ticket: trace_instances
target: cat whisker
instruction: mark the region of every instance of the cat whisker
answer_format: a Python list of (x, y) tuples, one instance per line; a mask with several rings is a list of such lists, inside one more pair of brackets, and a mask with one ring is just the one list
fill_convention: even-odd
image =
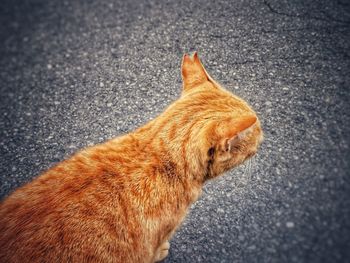
[(256, 161), (255, 155), (254, 157), (253, 155), (252, 160), (251, 175), (252, 176), (253, 176), (253, 172), (255, 167)]
[(252, 164), (251, 158), (250, 158), (247, 165), (248, 165), (248, 169), (247, 180), (250, 180), (251, 178), (251, 162)]
[(249, 158), (248, 161), (244, 163), (244, 169), (243, 176), (245, 176), (247, 172), (248, 168), (248, 166)]
[(244, 170), (242, 180), (242, 184), (245, 185), (247, 184), (250, 179), (251, 175), (251, 159), (248, 159), (246, 163), (245, 161), (244, 168)]
[(254, 159), (251, 158), (250, 161), (250, 165), (249, 176), (250, 181), (252, 177), (253, 165)]

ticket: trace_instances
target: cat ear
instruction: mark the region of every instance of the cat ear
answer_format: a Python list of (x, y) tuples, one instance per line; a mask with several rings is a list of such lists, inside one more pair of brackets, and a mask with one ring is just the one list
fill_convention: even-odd
[(201, 62), (196, 51), (191, 58), (190, 56), (186, 54), (183, 56), (181, 69), (182, 75), (183, 85), (183, 89), (184, 91), (189, 90), (193, 88), (198, 85), (202, 84), (206, 82), (212, 82), (212, 84), (216, 84), (215, 82), (209, 75), (206, 71)]
[(229, 131), (224, 137), (225, 137), (221, 142), (221, 147), (223, 151), (231, 151), (234, 147), (236, 145), (248, 135), (253, 131), (253, 127), (257, 120), (258, 119), (254, 116), (244, 116), (246, 117), (242, 117), (238, 120), (232, 123), (232, 127), (226, 127), (230, 130)]

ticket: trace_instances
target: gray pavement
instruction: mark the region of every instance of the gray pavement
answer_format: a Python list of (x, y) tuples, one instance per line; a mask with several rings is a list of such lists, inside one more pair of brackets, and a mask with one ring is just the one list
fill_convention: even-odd
[(350, 262), (350, 46), (350, 2), (345, 0), (333, 1), (242, 0), (200, 1), (54, 1), (38, 0), (16, 1), (2, 0), (0, 11), (0, 197), (4, 197), (11, 191), (79, 149), (129, 131), (143, 124), (161, 112), (168, 104), (179, 96), (181, 87), (180, 60), (183, 53), (197, 50), (211, 75), (230, 90), (247, 100), (257, 111), (262, 121), (266, 139), (252, 166), (243, 166), (206, 185), (201, 199), (193, 205), (189, 215), (171, 242), (171, 252), (166, 262)]

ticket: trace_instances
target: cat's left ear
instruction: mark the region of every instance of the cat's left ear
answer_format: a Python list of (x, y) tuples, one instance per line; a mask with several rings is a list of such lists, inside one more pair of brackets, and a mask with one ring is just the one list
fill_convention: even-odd
[(190, 56), (186, 54), (183, 56), (181, 69), (183, 84), (183, 91), (187, 91), (207, 82), (209, 82), (214, 85), (212, 86), (217, 86), (217, 84), (209, 75), (202, 64), (198, 56), (197, 52), (194, 52), (193, 56)]

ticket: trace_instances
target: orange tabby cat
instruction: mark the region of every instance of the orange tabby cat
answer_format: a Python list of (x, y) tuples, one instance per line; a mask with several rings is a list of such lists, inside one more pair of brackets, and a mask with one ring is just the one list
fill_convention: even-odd
[(170, 238), (185, 216), (188, 208), (199, 196), (203, 185), (206, 181), (238, 165), (255, 153), (262, 139), (260, 124), (254, 112), (244, 101), (225, 90), (208, 75), (195, 52), (192, 57), (184, 55), (182, 65), (183, 91), (181, 97), (167, 108), (160, 116), (133, 132), (98, 145), (83, 150), (52, 168), (31, 182), (17, 190), (0, 204), (0, 262), (156, 262), (165, 258), (168, 254)]

